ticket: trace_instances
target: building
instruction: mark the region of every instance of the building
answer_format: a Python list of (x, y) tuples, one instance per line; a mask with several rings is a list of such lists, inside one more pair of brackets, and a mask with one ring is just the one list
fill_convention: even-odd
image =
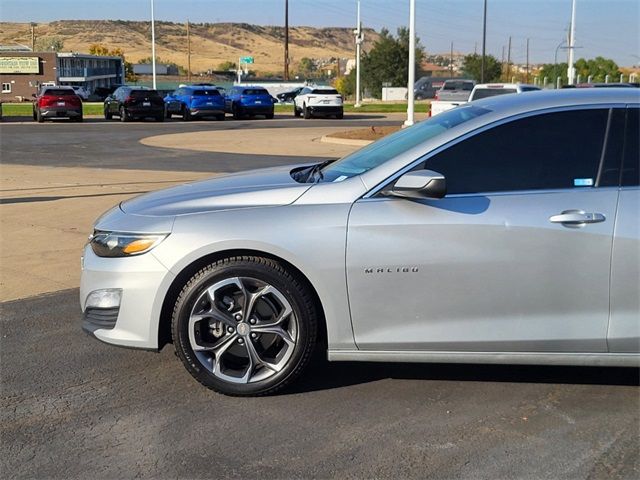
[(37, 92), (39, 87), (45, 83), (57, 85), (76, 85), (84, 87), (88, 92), (93, 93), (96, 87), (106, 87), (116, 84), (124, 84), (124, 65), (121, 57), (100, 56), (74, 53), (7, 51), (1, 50), (0, 55), (0, 81), (2, 85), (0, 100), (4, 102), (30, 100), (33, 94)]
[[(165, 75), (174, 76), (179, 75), (179, 72), (177, 66), (170, 64), (162, 64), (156, 63), (156, 75), (165, 76)], [(152, 75), (152, 64), (148, 63), (142, 63), (133, 65), (133, 73), (136, 75)]]

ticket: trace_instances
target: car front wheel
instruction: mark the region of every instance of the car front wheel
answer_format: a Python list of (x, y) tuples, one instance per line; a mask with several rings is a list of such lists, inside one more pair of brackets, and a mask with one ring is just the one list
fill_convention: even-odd
[(198, 272), (185, 284), (175, 304), (172, 319), (172, 333), (177, 355), (194, 378), (207, 387), (223, 394), (238, 396), (250, 396), (270, 394), (280, 390), (296, 378), (309, 362), (316, 346), (318, 314), (312, 295), (299, 279), (274, 260), (260, 257), (243, 256), (223, 259), (209, 265)]

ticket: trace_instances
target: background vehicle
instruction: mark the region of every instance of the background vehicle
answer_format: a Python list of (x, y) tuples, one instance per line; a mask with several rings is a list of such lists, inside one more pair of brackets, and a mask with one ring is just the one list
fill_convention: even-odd
[(621, 83), (618, 82), (614, 83), (582, 83), (574, 85), (563, 85), (562, 87), (563, 89), (568, 88), (627, 88), (632, 88), (635, 86), (630, 83)]
[(268, 119), (274, 118), (274, 103), (273, 98), (266, 89), (259, 87), (234, 86), (227, 94), (225, 98), (225, 109), (227, 113), (232, 113), (235, 120), (246, 116), (264, 115)]
[(43, 87), (35, 98), (33, 105), (33, 119), (41, 123), (46, 119), (55, 118), (68, 118), (73, 121), (81, 122), (83, 119), (83, 113), (82, 100), (75, 92), (73, 88), (64, 86), (56, 86), (54, 87)]
[(640, 306), (639, 157), (640, 92), (634, 89), (591, 89), (541, 92), (535, 95), (510, 95), (469, 103), (389, 136), (335, 162), (279, 167), (229, 175), (151, 193), (126, 201), (100, 217), (85, 252), (80, 292), (85, 330), (106, 343), (156, 350), (171, 340), (186, 369), (205, 386), (234, 396), (273, 393), (293, 380), (306, 367), (316, 345), (327, 341), (328, 360), (640, 366)]
[(429, 116), (433, 116), (468, 102), (499, 95), (518, 93), (541, 90), (538, 86), (523, 84), (491, 83), (493, 84), (479, 84), (474, 86), (467, 101), (452, 101), (438, 100), (432, 101)]
[(164, 98), (167, 119), (176, 114), (181, 116), (183, 120), (188, 121), (195, 117), (214, 117), (218, 120), (224, 120), (225, 116), (225, 99), (215, 87), (211, 86), (181, 86), (171, 94)]
[(299, 87), (289, 91), (288, 91), (277, 94), (277, 98), (279, 102), (284, 103), (288, 102), (292, 102), (295, 97), (299, 94), (304, 87)]
[(83, 101), (87, 101), (90, 95), (88, 91), (82, 86), (77, 86), (71, 85), (71, 86), (75, 92)]
[(441, 88), (435, 93), (435, 100), (442, 101), (468, 101), (470, 95), (473, 89), (476, 84), (475, 80), (457, 79), (445, 81)]
[(297, 117), (302, 116), (306, 119), (316, 116), (334, 116), (339, 119), (343, 118), (343, 99), (337, 90), (330, 87), (318, 87), (304, 87), (294, 99), (294, 115)]
[(92, 96), (96, 98), (97, 101), (104, 101), (108, 97), (113, 94), (114, 90), (125, 85), (116, 84), (108, 87), (96, 87)]
[(149, 89), (145, 87), (138, 87), (122, 86), (115, 90), (113, 94), (106, 98), (104, 102), (104, 117), (108, 120), (117, 115), (123, 123), (138, 118), (143, 118), (152, 117), (161, 122), (164, 121), (165, 115), (164, 101), (157, 91)]
[(451, 79), (451, 77), (429, 77), (425, 76), (417, 80), (414, 85), (414, 96), (416, 100), (426, 99), (430, 99), (434, 98), (437, 91), (441, 88), (445, 81)]

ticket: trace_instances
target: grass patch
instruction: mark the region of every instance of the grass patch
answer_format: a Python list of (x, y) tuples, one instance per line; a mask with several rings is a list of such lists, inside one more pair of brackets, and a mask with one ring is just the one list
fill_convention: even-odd
[[(28, 102), (22, 103), (3, 103), (2, 106), (3, 116), (32, 117), (33, 108), (32, 103)], [(103, 103), (83, 103), (83, 115), (103, 115)]]

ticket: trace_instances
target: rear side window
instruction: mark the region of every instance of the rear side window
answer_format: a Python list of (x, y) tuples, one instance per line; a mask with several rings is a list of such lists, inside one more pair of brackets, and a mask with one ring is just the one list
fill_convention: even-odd
[(43, 94), (46, 95), (58, 96), (71, 95), (75, 95), (75, 91), (72, 89), (63, 89), (47, 88), (44, 92)]
[(624, 146), (624, 154), (622, 177), (622, 186), (636, 186), (640, 185), (640, 108), (629, 108), (627, 112), (626, 135)]
[(446, 178), (448, 194), (462, 194), (487, 192), (551, 189), (565, 189), (593, 187), (596, 183), (609, 113), (607, 109), (569, 111), (544, 114), (513, 121), (490, 129), (460, 142), (426, 161), (425, 168), (442, 173)]
[(333, 89), (315, 89), (311, 92), (314, 94), (336, 95), (338, 95), (339, 94), (337, 90)]
[(267, 95), (268, 93), (266, 90), (262, 89), (246, 89), (241, 92), (245, 95)]
[(508, 88), (507, 89), (501, 88), (487, 88), (485, 89), (477, 89), (474, 95), (474, 100), (476, 100), (506, 94), (517, 93), (517, 90)]
[(212, 89), (209, 89), (205, 90), (194, 90), (193, 93), (194, 96), (220, 96), (220, 94), (218, 90)]

